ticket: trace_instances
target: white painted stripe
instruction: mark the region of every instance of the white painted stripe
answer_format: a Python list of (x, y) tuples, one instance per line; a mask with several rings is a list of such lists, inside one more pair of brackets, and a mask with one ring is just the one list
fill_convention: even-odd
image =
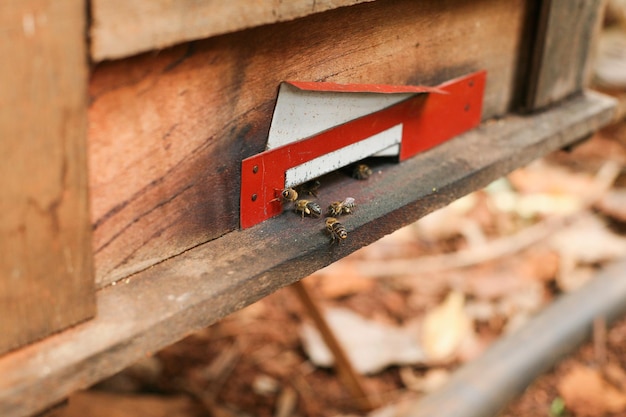
[(398, 154), (402, 136), (402, 124), (398, 124), (386, 130), (368, 138), (324, 155), (318, 157), (307, 162), (287, 170), (285, 174), (285, 187), (292, 187), (343, 167), (367, 157), (392, 148), (397, 150), (396, 155)]

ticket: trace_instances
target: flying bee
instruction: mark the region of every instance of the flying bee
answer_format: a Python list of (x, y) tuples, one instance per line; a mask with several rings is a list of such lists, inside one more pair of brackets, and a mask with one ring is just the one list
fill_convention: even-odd
[(344, 241), (347, 237), (347, 232), (344, 226), (333, 217), (328, 217), (325, 222), (327, 231), (330, 233), (332, 239), (331, 244), (337, 241), (339, 245), (343, 239)]
[(347, 197), (346, 199), (340, 202), (338, 201), (331, 203), (328, 208), (328, 212), (330, 216), (338, 216), (344, 214), (352, 214), (352, 211), (356, 205), (355, 203), (355, 199), (351, 197)]
[(352, 174), (353, 178), (355, 178), (359, 180), (365, 180), (369, 178), (372, 174), (372, 171), (367, 165), (363, 164), (358, 164), (354, 169)]
[(317, 180), (311, 180), (302, 184), (298, 187), (298, 191), (302, 194), (307, 194), (313, 196), (317, 198), (317, 191), (321, 185), (319, 181)]
[(321, 215), (321, 208), (318, 203), (311, 201), (302, 199), (298, 200), (294, 203), (294, 209), (296, 213), (301, 212), (303, 219), (305, 215), (308, 215), (318, 217)]
[(298, 198), (298, 193), (292, 188), (285, 188), (280, 192), (280, 196), (272, 200), (271, 201), (271, 202), (276, 201), (291, 202), (295, 202)]

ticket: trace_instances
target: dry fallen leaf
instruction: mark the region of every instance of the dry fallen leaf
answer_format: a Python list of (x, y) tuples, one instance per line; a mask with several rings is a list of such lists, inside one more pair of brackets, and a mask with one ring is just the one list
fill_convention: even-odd
[(578, 263), (591, 264), (599, 263), (621, 257), (626, 256), (626, 238), (621, 237), (609, 231), (605, 223), (597, 217), (590, 213), (581, 216), (576, 222), (565, 229), (558, 232), (551, 237), (550, 241), (550, 245), (563, 256), (573, 257)]
[(263, 396), (268, 396), (276, 394), (280, 388), (280, 384), (278, 380), (268, 375), (262, 373), (255, 376), (252, 385), (252, 390), (255, 394)]
[[(373, 374), (391, 365), (396, 365), (422, 363), (426, 358), (417, 338), (413, 326), (400, 327), (382, 324), (376, 321), (368, 320), (345, 308), (327, 308), (324, 315), (330, 327), (346, 353), (356, 371), (363, 374)], [(301, 328), (301, 335), (305, 351), (313, 363), (319, 366), (326, 367), (332, 366), (334, 359), (316, 328), (306, 322)]]
[(450, 371), (440, 368), (429, 369), (422, 375), (417, 374), (411, 367), (404, 367), (400, 369), (399, 375), (404, 386), (413, 391), (424, 393), (431, 393), (443, 386), (450, 376)]
[(512, 192), (507, 194), (497, 194), (492, 197), (495, 206), (502, 212), (511, 212), (522, 218), (528, 219), (533, 218), (539, 215), (548, 215), (552, 214), (565, 215), (571, 214), (581, 210), (582, 204), (581, 196), (565, 194), (549, 194), (545, 193), (531, 194), (520, 194)]
[(534, 282), (526, 279), (524, 270), (511, 262), (497, 262), (482, 266), (465, 270), (462, 279), (459, 283), (459, 287), (466, 293), (482, 300), (491, 300), (505, 297), (509, 294), (519, 291)]
[(497, 310), (502, 316), (509, 317), (519, 313), (526, 314), (531, 314), (537, 312), (546, 302), (544, 290), (543, 286), (539, 282), (533, 281), (529, 281), (525, 286), (521, 287), (516, 291), (510, 293), (498, 301), (497, 306)]
[(592, 175), (585, 173), (575, 173), (566, 168), (549, 164), (544, 160), (540, 159), (525, 167), (514, 171), (508, 177), (509, 181), (516, 190), (523, 194), (542, 194), (556, 196), (564, 196), (568, 195), (575, 196), (579, 196), (595, 192), (597, 185)]
[(289, 417), (293, 415), (297, 405), (298, 400), (298, 396), (296, 390), (292, 387), (286, 384), (281, 391), (276, 401), (276, 408), (274, 413), (274, 417)]
[(418, 246), (420, 239), (415, 224), (411, 224), (401, 228), (390, 234), (383, 237), (377, 241), (375, 245), (367, 245), (351, 255), (346, 259), (385, 260), (392, 258), (411, 257), (415, 256), (419, 251)]
[(622, 222), (626, 222), (626, 189), (619, 189), (615, 190), (611, 190), (604, 195), (596, 205), (597, 208), (605, 214), (613, 218)]
[(480, 335), (473, 330), (471, 327), (467, 335), (461, 342), (457, 350), (457, 360), (461, 363), (466, 363), (480, 356), (494, 341), (494, 336), (488, 334)]
[(610, 231), (604, 222), (589, 212), (574, 223), (567, 228), (555, 234), (550, 240), (551, 246), (562, 255), (571, 256), (580, 263), (592, 264), (619, 258), (626, 255), (626, 238), (621, 237)]
[(428, 361), (438, 363), (452, 359), (456, 353), (462, 341), (468, 334), (470, 329), (471, 323), (464, 309), (465, 300), (463, 293), (452, 291), (441, 304), (430, 311), (425, 316), (422, 328), (422, 342)]
[(546, 282), (552, 281), (557, 275), (559, 268), (559, 260), (560, 258), (556, 251), (538, 245), (538, 248), (534, 248), (519, 255), (515, 258), (520, 258), (522, 268), (525, 269), (525, 274), (528, 278)]
[(360, 275), (352, 262), (338, 262), (317, 272), (311, 276), (320, 292), (320, 294), (323, 298), (334, 299), (343, 297), (360, 292), (370, 290), (375, 284), (375, 280), (364, 278)]
[(481, 321), (486, 322), (492, 319), (498, 313), (495, 301), (477, 299), (475, 300), (471, 300), (466, 303), (465, 311), (469, 318), (474, 321)]
[(599, 371), (593, 369), (577, 363), (574, 367), (561, 378), (557, 385), (560, 396), (564, 399), (567, 409), (571, 410), (578, 416), (595, 417), (599, 417), (609, 413), (621, 412), (626, 410), (626, 394), (618, 390), (603, 379)]
[(600, 86), (611, 88), (622, 88), (626, 87), (626, 33), (623, 28), (619, 27), (608, 29), (601, 31), (598, 41), (597, 52), (595, 62), (595, 80)]
[(468, 194), (446, 206), (427, 215), (415, 223), (415, 229), (419, 237), (427, 241), (434, 242), (444, 240), (457, 235), (463, 235), (466, 230), (471, 227), (472, 220), (468, 218), (467, 213), (473, 208), (476, 203), (477, 199), (475, 194)]
[(603, 374), (606, 379), (613, 385), (619, 388), (623, 391), (626, 389), (626, 372), (618, 363), (614, 362), (607, 362), (603, 369)]
[(593, 267), (581, 265), (577, 265), (568, 260), (565, 254), (562, 258), (563, 267), (557, 276), (556, 281), (558, 288), (565, 292), (571, 292), (580, 288), (594, 277), (596, 271)]

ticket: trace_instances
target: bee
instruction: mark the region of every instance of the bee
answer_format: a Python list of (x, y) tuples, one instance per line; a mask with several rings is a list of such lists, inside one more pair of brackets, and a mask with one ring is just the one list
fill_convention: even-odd
[(331, 216), (338, 216), (342, 214), (342, 210), (343, 206), (342, 207), (342, 202), (337, 201), (332, 203), (331, 203), (328, 208), (328, 214)]
[(292, 188), (285, 188), (280, 192), (280, 196), (270, 201), (279, 201), (288, 202), (295, 202), (298, 198), (298, 193)]
[(344, 214), (351, 214), (352, 210), (352, 209), (356, 207), (355, 199), (351, 197), (348, 197), (342, 202), (343, 206), (343, 210)]
[(372, 174), (372, 171), (367, 165), (363, 164), (358, 164), (354, 169), (352, 174), (353, 178), (355, 178), (359, 180), (365, 180), (369, 178)]
[(307, 204), (307, 208), (310, 210), (312, 215), (316, 217), (318, 217), (322, 215), (322, 210), (319, 204), (311, 201)]
[(321, 184), (318, 180), (311, 180), (306, 182), (298, 187), (298, 191), (302, 194), (307, 194), (313, 196), (317, 198), (318, 197), (317, 192)]
[(298, 200), (294, 203), (294, 209), (296, 213), (301, 212), (303, 219), (305, 214), (317, 217), (321, 216), (321, 208), (318, 203), (311, 201), (302, 199)]
[(347, 232), (345, 228), (342, 224), (338, 222), (336, 218), (332, 217), (328, 217), (326, 220), (326, 229), (330, 234), (332, 239), (331, 244), (337, 241), (339, 245), (341, 241), (347, 239)]
[(355, 199), (351, 197), (347, 197), (347, 198), (340, 202), (339, 201), (333, 202), (328, 206), (328, 212), (330, 216), (338, 216), (344, 214), (352, 214), (352, 210), (356, 207)]

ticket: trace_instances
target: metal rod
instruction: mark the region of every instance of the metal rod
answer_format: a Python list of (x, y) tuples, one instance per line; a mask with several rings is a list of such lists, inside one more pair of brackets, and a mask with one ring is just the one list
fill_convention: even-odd
[(563, 296), (536, 316), (517, 332), (498, 341), (479, 358), (461, 368), (441, 390), (425, 397), (408, 408), (407, 412), (397, 416), (478, 417), (495, 416), (510, 401), (520, 394), (531, 382), (591, 336), (594, 320), (601, 316), (609, 323), (626, 314), (626, 260), (622, 260), (607, 267), (598, 273), (597, 277), (577, 291)]

